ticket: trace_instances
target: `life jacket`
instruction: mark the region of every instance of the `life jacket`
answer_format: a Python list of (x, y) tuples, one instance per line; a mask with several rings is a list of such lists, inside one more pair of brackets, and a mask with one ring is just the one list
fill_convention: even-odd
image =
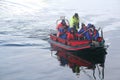
[(77, 18), (73, 16), (70, 20), (70, 27), (75, 27), (76, 30), (78, 30), (79, 26), (79, 18)]
[(96, 36), (97, 32), (96, 28), (95, 30), (94, 28), (93, 35), (94, 36)]
[(100, 42), (102, 42), (103, 38), (102, 37), (98, 37), (97, 41)]
[(97, 39), (99, 36), (98, 32), (95, 28), (92, 32), (91, 28), (88, 32), (89, 32), (90, 37), (91, 41), (93, 38), (93, 40), (97, 40)]
[(66, 39), (67, 38), (66, 29), (62, 28), (59, 28), (58, 30), (57, 37), (59, 37), (63, 39)]
[(67, 28), (69, 26), (65, 25), (64, 25), (61, 23), (57, 25), (56, 29), (59, 30), (61, 28)]
[(74, 40), (75, 38), (73, 34), (69, 32), (67, 32), (67, 40)]
[(62, 23), (58, 24), (56, 28), (57, 30), (63, 27)]

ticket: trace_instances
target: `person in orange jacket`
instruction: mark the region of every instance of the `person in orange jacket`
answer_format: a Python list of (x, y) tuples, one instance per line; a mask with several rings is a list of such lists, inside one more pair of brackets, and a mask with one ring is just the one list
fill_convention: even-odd
[(77, 36), (77, 35), (74, 30), (74, 28), (70, 28), (70, 30), (71, 31), (67, 32), (67, 40), (75, 40)]
[(61, 23), (58, 24), (56, 28), (58, 30), (57, 37), (59, 37), (63, 39), (66, 39), (67, 38), (67, 34), (66, 34), (68, 27), (68, 26), (65, 21), (64, 18), (61, 22)]
[(58, 30), (61, 28), (67, 28), (68, 27), (64, 19), (61, 21), (62, 22), (58, 24), (56, 28)]

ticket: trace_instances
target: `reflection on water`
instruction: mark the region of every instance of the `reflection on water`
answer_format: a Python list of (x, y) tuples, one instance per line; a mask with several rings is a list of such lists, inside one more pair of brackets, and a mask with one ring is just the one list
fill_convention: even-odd
[[(96, 48), (98, 49), (87, 49), (79, 51), (75, 51), (71, 52), (64, 50), (61, 49), (57, 50), (57, 52), (53, 55), (52, 53), (52, 56), (56, 57), (55, 56), (56, 54), (57, 58), (58, 62), (59, 60), (60, 66), (66, 67), (64, 66), (68, 66), (72, 71), (74, 73), (78, 76), (79, 76), (81, 72), (85, 73), (86, 75), (87, 76), (92, 79), (95, 80), (100, 79), (100, 80), (104, 79), (104, 69), (105, 57), (107, 53), (105, 49), (101, 48)], [(88, 72), (89, 70), (93, 72), (92, 75)], [(98, 74), (98, 76), (95, 75)]]

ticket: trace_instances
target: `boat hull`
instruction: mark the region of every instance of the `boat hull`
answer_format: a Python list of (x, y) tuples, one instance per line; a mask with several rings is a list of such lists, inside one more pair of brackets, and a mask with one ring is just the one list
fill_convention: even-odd
[(101, 43), (97, 41), (85, 40), (70, 40), (62, 39), (58, 37), (57, 38), (55, 34), (51, 34), (49, 39), (48, 42), (52, 45), (50, 46), (56, 50), (60, 48), (70, 51), (77, 51), (85, 49), (93, 49), (100, 48), (104, 48), (104, 45), (100, 46), (102, 45), (98, 45)]

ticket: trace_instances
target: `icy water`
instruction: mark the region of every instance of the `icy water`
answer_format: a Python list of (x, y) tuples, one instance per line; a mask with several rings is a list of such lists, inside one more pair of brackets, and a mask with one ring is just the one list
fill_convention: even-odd
[(48, 42), (47, 41), (49, 37), (50, 30), (55, 30), (55, 23), (57, 19), (61, 16), (66, 16), (67, 19), (71, 19), (69, 18), (76, 12), (79, 14), (81, 22), (88, 23), (92, 23), (96, 25), (96, 27), (102, 27), (104, 31), (104, 36), (106, 40), (106, 43), (110, 45), (110, 46), (107, 51), (108, 53), (106, 57), (105, 70), (105, 80), (120, 80), (120, 63), (119, 65), (120, 57), (120, 52), (119, 48), (120, 42), (119, 44), (120, 38), (120, 1), (118, 0), (64, 0), (59, 0), (61, 1), (55, 0), (0, 0), (0, 80), (84, 80), (91, 80), (83, 73), (82, 72), (79, 78), (77, 78), (68, 67), (63, 67), (59, 66), (59, 63), (55, 58), (51, 57), (50, 53), (50, 46)]

